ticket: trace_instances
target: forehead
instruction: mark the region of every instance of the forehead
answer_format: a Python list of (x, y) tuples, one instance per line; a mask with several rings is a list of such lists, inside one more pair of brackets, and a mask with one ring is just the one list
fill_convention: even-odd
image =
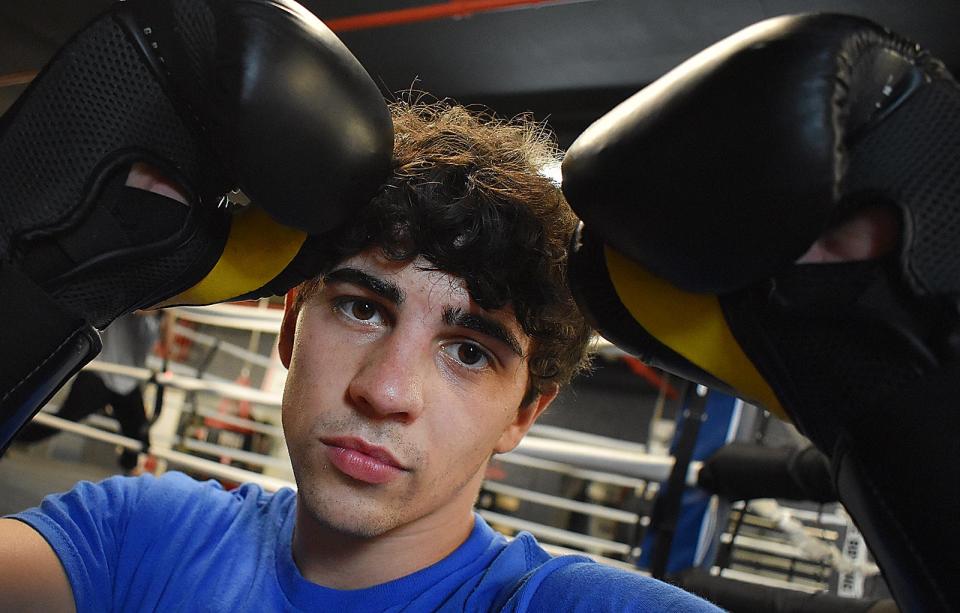
[(455, 275), (438, 270), (424, 257), (419, 256), (412, 260), (395, 260), (388, 258), (378, 249), (371, 249), (347, 258), (331, 268), (331, 272), (347, 268), (361, 271), (392, 285), (403, 292), (404, 296), (417, 291), (427, 293), (433, 297), (465, 304), (473, 302), (464, 279)]

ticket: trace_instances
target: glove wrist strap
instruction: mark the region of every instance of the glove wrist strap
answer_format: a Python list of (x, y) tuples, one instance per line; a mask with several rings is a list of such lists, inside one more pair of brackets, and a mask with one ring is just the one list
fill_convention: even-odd
[(0, 264), (0, 329), (3, 333), (0, 342), (0, 454), (16, 433), (63, 384), (66, 380), (99, 353), (101, 346), (98, 332), (79, 317), (64, 310), (51, 296), (10, 264)]

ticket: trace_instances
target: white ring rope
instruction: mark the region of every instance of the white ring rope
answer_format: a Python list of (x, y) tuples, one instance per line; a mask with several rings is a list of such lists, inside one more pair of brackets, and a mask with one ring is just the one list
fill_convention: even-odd
[(167, 310), (172, 311), (176, 317), (213, 326), (271, 333), (275, 334), (279, 333), (284, 311), (280, 309), (260, 309), (234, 304), (220, 304), (200, 307), (194, 306), (179, 306)]
[(578, 468), (573, 465), (534, 457), (515, 452), (495, 456), (496, 460), (504, 463), (557, 473), (570, 477), (587, 481), (591, 481), (640, 491), (649, 486), (658, 487), (656, 483), (650, 484), (646, 481), (641, 479), (597, 471)]
[(483, 487), (487, 491), (508, 496), (542, 505), (627, 524), (639, 524), (640, 516), (635, 513), (620, 510), (593, 503), (581, 502), (558, 496), (547, 494), (488, 480), (484, 482)]
[(832, 544), (816, 538), (807, 533), (804, 525), (793, 516), (789, 510), (782, 507), (773, 499), (757, 499), (751, 501), (748, 506), (749, 510), (774, 522), (778, 529), (784, 533), (804, 557), (824, 563), (841, 573), (851, 573), (858, 572), (866, 576), (873, 576), (880, 572), (876, 565), (868, 562), (854, 562), (844, 557), (838, 548)]
[[(236, 482), (254, 482), (269, 491), (275, 491), (283, 487), (297, 488), (293, 482), (275, 478), (224, 464), (157, 446), (152, 446), (144, 452), (165, 460), (173, 465), (201, 471), (212, 476)], [(34, 416), (34, 421), (41, 424), (136, 451), (144, 451), (142, 443), (138, 440), (104, 431), (87, 425), (71, 421), (46, 413), (41, 412)]]
[(229, 382), (209, 380), (180, 375), (170, 372), (157, 372), (150, 369), (103, 362), (95, 359), (84, 368), (92, 371), (112, 373), (128, 376), (144, 382), (154, 380), (159, 384), (190, 392), (207, 392), (214, 393), (224, 398), (251, 402), (261, 406), (278, 408), (281, 406), (282, 394), (264, 391), (234, 383)]
[(529, 433), (542, 438), (594, 445), (610, 449), (618, 449), (638, 453), (647, 453), (647, 447), (643, 444), (610, 437), (577, 431), (550, 425), (536, 423), (530, 428)]
[[(522, 440), (514, 452), (540, 459), (554, 461), (650, 481), (666, 481), (674, 464), (674, 458), (646, 453), (633, 452), (616, 449), (607, 449), (591, 445), (526, 436)], [(688, 469), (686, 479), (687, 485), (695, 486), (702, 465), (701, 461), (692, 461)]]
[[(844, 558), (836, 547), (807, 533), (806, 527), (773, 500), (755, 500), (750, 503), (750, 510), (772, 521), (791, 541), (791, 546), (740, 535), (733, 541), (736, 545), (778, 556), (801, 558), (824, 562), (841, 573), (859, 572), (866, 576), (876, 575), (880, 570), (872, 563), (856, 563)], [(558, 545), (568, 545), (582, 548), (602, 558), (603, 553), (628, 556), (632, 550), (627, 544), (585, 535), (478, 508), (478, 513), (489, 522), (514, 530), (525, 530), (540, 538)], [(168, 462), (171, 466), (193, 470), (218, 478), (240, 483), (256, 483), (269, 492), (285, 487), (296, 490), (294, 482), (265, 475), (159, 446), (152, 446), (144, 452)], [(611, 520), (634, 524), (640, 520), (638, 515), (600, 505), (575, 501), (523, 489), (488, 480), (483, 486), (487, 490), (535, 503)], [(140, 441), (42, 412), (33, 417), (38, 423), (139, 452), (144, 450)], [(181, 442), (197, 451), (230, 457), (252, 464), (288, 468), (288, 463), (277, 458), (184, 438)], [(568, 453), (574, 444), (542, 439), (547, 447), (562, 448)], [(604, 451), (593, 448), (593, 454)]]
[[(515, 530), (525, 530), (541, 538), (560, 544), (581, 547), (589, 551), (629, 555), (631, 548), (627, 544), (582, 534), (485, 510), (476, 511), (489, 522)], [(296, 490), (296, 483), (275, 478), (158, 446), (151, 446), (146, 452), (167, 462), (172, 466), (194, 470), (218, 478), (240, 483), (250, 482), (258, 484), (267, 491), (275, 491), (284, 487)], [(51, 414), (40, 412), (33, 419), (41, 424), (136, 451), (144, 451), (142, 443), (134, 439), (100, 430), (87, 425), (59, 418)], [(484, 485), (493, 492), (500, 484), (488, 482)], [(578, 506), (577, 511), (586, 512), (594, 509)], [(605, 509), (602, 516), (607, 516), (612, 509)], [(192, 445), (200, 441), (190, 441)], [(596, 508), (601, 505), (589, 505)]]
[(268, 357), (219, 339), (215, 336), (199, 332), (193, 329), (176, 323), (173, 328), (176, 335), (181, 336), (193, 342), (210, 347), (216, 347), (217, 351), (225, 353), (265, 368), (271, 368), (275, 363)]
[[(589, 444), (564, 440), (553, 440), (536, 436), (526, 436), (515, 451), (511, 453), (549, 461), (572, 465), (579, 469), (590, 469), (642, 480), (629, 485), (643, 485), (642, 481), (663, 481), (667, 479), (674, 462), (672, 457), (632, 451), (641, 446), (624, 441), (622, 448), (610, 448), (599, 445), (606, 442), (606, 437), (583, 436), (583, 433), (552, 427), (541, 431), (556, 437), (561, 436), (578, 440), (589, 440), (597, 444)], [(146, 382), (153, 378), (159, 384), (186, 391), (211, 392), (225, 398), (250, 401), (262, 406), (277, 408), (281, 405), (282, 394), (267, 392), (228, 382), (202, 380), (168, 372), (158, 373), (147, 369), (95, 361), (86, 366), (91, 370), (126, 375)], [(686, 483), (691, 486), (696, 485), (702, 462), (693, 461), (689, 468)], [(251, 427), (257, 422), (251, 422), (246, 426)], [(503, 460), (507, 456), (497, 456)]]
[(614, 553), (624, 555), (630, 554), (631, 550), (630, 545), (557, 528), (486, 510), (480, 509), (476, 512), (489, 523), (507, 527), (514, 530), (522, 530), (556, 543), (576, 546), (591, 551)]
[[(640, 518), (637, 514), (596, 504), (586, 503), (515, 487), (492, 481), (486, 481), (484, 487), (490, 491), (511, 496), (537, 504), (630, 524), (637, 524)], [(291, 481), (279, 480), (261, 474), (182, 453), (172, 451), (162, 446), (154, 445), (144, 452), (160, 457), (173, 457), (179, 466), (186, 466), (207, 472), (211, 475), (236, 481), (251, 481), (267, 487), (263, 479), (271, 479), (269, 489), (280, 487), (294, 487)], [(184, 437), (177, 437), (173, 442), (178, 442), (187, 448), (202, 453), (234, 459), (248, 464), (274, 468), (290, 472), (289, 460)], [(84, 424), (62, 419), (51, 413), (40, 412), (33, 418), (38, 423), (136, 451), (144, 451), (140, 441)], [(211, 417), (224, 421), (230, 417), (213, 411), (202, 411)], [(236, 422), (247, 421), (235, 417)], [(224, 468), (229, 468), (230, 472), (224, 472)], [(502, 460), (507, 456), (497, 456)]]

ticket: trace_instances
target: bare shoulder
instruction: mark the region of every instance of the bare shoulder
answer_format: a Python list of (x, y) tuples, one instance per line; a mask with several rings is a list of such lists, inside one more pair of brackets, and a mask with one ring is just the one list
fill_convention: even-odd
[(14, 519), (0, 519), (0, 593), (4, 594), (2, 608), (9, 610), (75, 611), (73, 593), (60, 560), (45, 539), (35, 530), (25, 523)]

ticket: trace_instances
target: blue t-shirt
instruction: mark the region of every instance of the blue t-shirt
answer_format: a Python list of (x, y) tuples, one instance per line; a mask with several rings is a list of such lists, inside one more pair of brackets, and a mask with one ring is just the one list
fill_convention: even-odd
[(604, 566), (580, 556), (550, 557), (527, 532), (510, 541), (490, 528), (478, 515), (469, 538), (449, 556), (429, 567), (384, 584), (357, 590), (334, 590), (308, 581), (301, 576), (290, 551), (297, 495), (289, 488), (270, 494), (251, 483), (229, 492), (213, 481), (201, 483), (173, 471), (160, 477), (111, 478), (97, 484), (82, 482), (69, 492), (46, 497), (40, 506), (13, 516), (37, 529), (57, 552), (71, 583), (78, 611), (237, 611), (298, 610), (347, 612), (398, 611), (551, 611), (717, 611), (712, 605), (672, 586), (633, 573)]

